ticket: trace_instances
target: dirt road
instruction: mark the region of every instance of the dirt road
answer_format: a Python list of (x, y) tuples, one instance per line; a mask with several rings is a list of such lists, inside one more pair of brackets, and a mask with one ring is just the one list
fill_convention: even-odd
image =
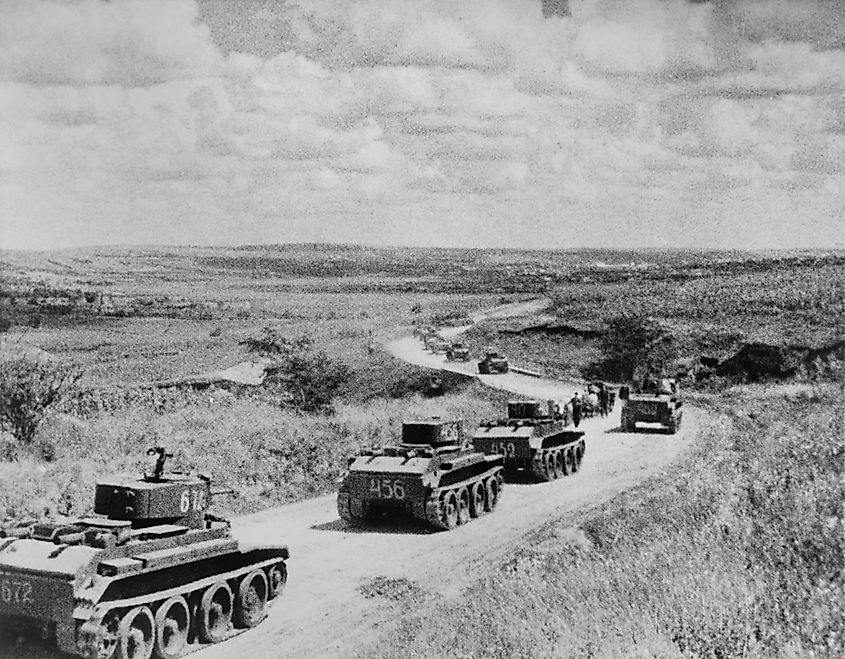
[[(581, 472), (546, 484), (507, 484), (500, 506), (491, 514), (450, 532), (431, 533), (414, 526), (376, 527), (363, 532), (349, 530), (338, 520), (334, 496), (326, 496), (237, 519), (234, 532), (244, 541), (280, 538), (291, 546), (290, 580), (283, 598), (272, 610), (268, 620), (252, 631), (193, 655), (205, 659), (232, 657), (345, 657), (358, 644), (377, 635), (381, 626), (388, 624), (395, 609), (390, 601), (364, 598), (358, 587), (376, 577), (406, 578), (428, 592), (450, 597), (508, 555), (510, 547), (527, 533), (551, 519), (572, 515), (609, 499), (666, 467), (688, 446), (696, 424), (695, 412), (688, 410), (682, 430), (676, 436), (654, 433), (618, 433), (619, 405), (609, 419), (589, 418), (580, 425), (586, 432), (587, 449)], [(509, 374), (481, 376), (484, 383), (523, 395), (561, 399), (570, 397), (579, 385)], [(426, 353), (418, 340), (407, 338), (392, 342), (387, 349), (397, 357), (420, 365), (471, 373), (475, 368), (468, 363), (446, 363), (442, 356)], [(496, 310), (497, 317), (542, 309), (542, 301)]]

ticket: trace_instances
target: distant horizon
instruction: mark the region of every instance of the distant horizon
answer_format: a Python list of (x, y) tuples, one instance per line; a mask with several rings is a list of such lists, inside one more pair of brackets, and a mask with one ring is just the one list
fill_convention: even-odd
[(381, 244), (337, 242), (292, 241), (273, 243), (249, 243), (228, 245), (210, 244), (159, 244), (155, 243), (141, 244), (105, 244), (47, 248), (13, 248), (0, 246), (0, 253), (47, 253), (106, 250), (128, 251), (133, 250), (202, 249), (237, 250), (300, 247), (356, 248), (378, 250), (388, 250), (392, 249), (425, 251), (446, 250), (458, 251), (545, 252), (599, 252), (622, 253), (675, 252), (702, 253), (738, 253), (747, 254), (801, 252), (806, 253), (831, 252), (845, 252), (845, 246), (833, 247), (730, 248), (696, 247), (698, 248), (668, 246), (664, 247), (545, 247), (533, 248), (521, 247), (425, 246), (402, 244)]

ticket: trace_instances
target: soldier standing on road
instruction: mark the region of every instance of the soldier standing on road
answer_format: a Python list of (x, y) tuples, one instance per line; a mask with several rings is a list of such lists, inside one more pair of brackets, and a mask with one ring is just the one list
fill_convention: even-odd
[(582, 412), (582, 402), (577, 392), (576, 392), (571, 401), (573, 423), (576, 428), (579, 426), (581, 418)]
[(610, 395), (607, 386), (602, 386), (599, 391), (599, 399), (600, 413), (602, 417), (607, 417), (609, 413), (609, 399)]

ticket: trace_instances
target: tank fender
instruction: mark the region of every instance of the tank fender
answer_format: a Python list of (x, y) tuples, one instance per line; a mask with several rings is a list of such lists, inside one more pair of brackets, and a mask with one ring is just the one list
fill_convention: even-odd
[[(134, 606), (148, 603), (155, 600), (164, 599), (187, 592), (201, 589), (219, 581), (236, 578), (255, 569), (267, 567), (279, 562), (282, 556), (275, 556), (255, 562), (251, 562), (228, 572), (223, 572), (172, 588), (139, 595), (118, 600), (108, 600), (101, 602), (95, 602), (87, 598), (89, 593), (84, 593), (86, 600), (79, 602), (74, 610), (73, 618), (77, 620), (86, 621), (112, 608)], [(115, 578), (108, 578), (109, 582), (114, 582)]]

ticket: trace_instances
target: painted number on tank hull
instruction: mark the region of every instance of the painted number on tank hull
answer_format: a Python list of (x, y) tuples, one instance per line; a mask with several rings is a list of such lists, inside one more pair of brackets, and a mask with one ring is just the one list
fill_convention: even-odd
[(497, 442), (493, 444), (493, 451), (498, 454), (502, 455), (506, 457), (513, 457), (515, 454), (515, 444), (512, 442)]
[(32, 594), (32, 587), (29, 582), (22, 580), (10, 578), (8, 575), (0, 574), (0, 598), (4, 604), (29, 604), (33, 603)]
[(381, 478), (371, 478), (369, 485), (369, 492), (379, 498), (403, 500), (406, 496), (404, 485), (401, 480), (397, 480)]

